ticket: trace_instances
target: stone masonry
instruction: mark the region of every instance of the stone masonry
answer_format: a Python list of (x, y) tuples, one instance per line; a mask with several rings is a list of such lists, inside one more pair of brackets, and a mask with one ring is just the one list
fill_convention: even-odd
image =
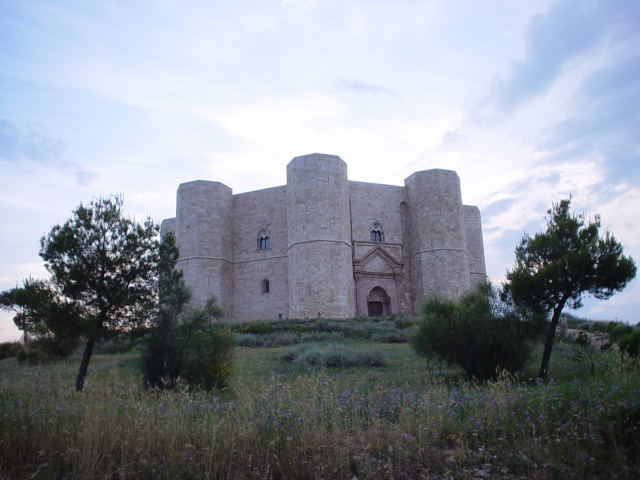
[(474, 283), (487, 277), (486, 272), (480, 213), (478, 207), (462, 205), (459, 178), (455, 172), (438, 169), (416, 172), (406, 179), (405, 187), (348, 181), (346, 163), (337, 156), (317, 153), (294, 158), (287, 166), (287, 185), (234, 195), (223, 183), (199, 180), (182, 184), (178, 187), (176, 217), (162, 221), (162, 232), (175, 232), (180, 250), (179, 265), (198, 302), (214, 295), (229, 319), (244, 320), (288, 318), (342, 318), (396, 314), (418, 315), (422, 299), (431, 292), (457, 297)]

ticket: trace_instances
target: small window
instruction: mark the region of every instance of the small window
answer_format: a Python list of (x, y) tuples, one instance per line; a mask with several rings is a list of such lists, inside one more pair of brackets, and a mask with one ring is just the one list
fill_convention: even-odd
[(269, 280), (265, 279), (262, 282), (262, 294), (268, 294), (270, 290), (270, 285)]
[(378, 243), (383, 242), (384, 238), (383, 232), (381, 227), (379, 223), (374, 223), (372, 228), (371, 235), (371, 241), (374, 242)]
[(264, 229), (259, 232), (258, 236), (257, 247), (260, 250), (266, 250), (270, 248), (270, 239), (269, 232)]

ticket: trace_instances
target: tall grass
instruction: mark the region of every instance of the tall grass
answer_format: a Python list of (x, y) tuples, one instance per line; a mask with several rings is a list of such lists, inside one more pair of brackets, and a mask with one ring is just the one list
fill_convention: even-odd
[(450, 385), (407, 370), (410, 382), (394, 372), (376, 382), (362, 381), (366, 368), (350, 372), (325, 370), (283, 375), (274, 370), (267, 378), (237, 372), (230, 388), (215, 394), (193, 391), (166, 394), (146, 392), (125, 363), (101, 364), (81, 395), (65, 382), (71, 375), (64, 365), (47, 368), (20, 366), (11, 358), (0, 363), (0, 476), (8, 478), (102, 478), (106, 479), (223, 478), (461, 478), (475, 478), (482, 472), (496, 478), (636, 478), (640, 472), (636, 454), (640, 441), (640, 380), (633, 374), (622, 372), (530, 387), (505, 374), (493, 382), (478, 385), (462, 382)]

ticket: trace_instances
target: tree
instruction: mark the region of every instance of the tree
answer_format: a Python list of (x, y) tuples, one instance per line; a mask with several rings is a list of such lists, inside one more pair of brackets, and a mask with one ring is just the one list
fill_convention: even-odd
[(56, 297), (50, 281), (30, 278), (23, 279), (23, 286), (14, 288), (0, 293), (0, 309), (15, 311), (14, 322), (19, 329), (23, 331), (23, 343), (17, 351), (16, 357), (21, 361), (26, 361), (33, 364), (55, 361), (68, 356), (78, 347), (79, 339), (82, 332), (79, 326), (79, 319), (77, 311), (72, 303), (61, 301)]
[(81, 391), (96, 340), (112, 331), (125, 331), (146, 325), (150, 317), (154, 314), (157, 298), (158, 227), (149, 217), (141, 224), (130, 217), (125, 217), (122, 211), (123, 196), (93, 199), (87, 207), (81, 203), (73, 213), (72, 217), (62, 225), (55, 225), (48, 234), (42, 237), (40, 255), (46, 261), (45, 266), (50, 273), (55, 296), (61, 305), (69, 305), (77, 314), (76, 323), (87, 340), (76, 382), (76, 390)]
[(577, 215), (570, 213), (571, 198), (562, 200), (547, 211), (548, 215), (546, 231), (539, 232), (532, 238), (526, 234), (516, 248), (516, 263), (513, 270), (507, 272), (505, 291), (517, 304), (538, 310), (547, 314), (552, 313), (539, 373), (540, 380), (546, 380), (556, 330), (561, 313), (565, 307), (575, 309), (581, 307), (583, 295), (589, 294), (599, 299), (606, 299), (624, 288), (636, 275), (636, 266), (633, 258), (624, 256), (622, 246), (610, 232), (605, 232), (604, 236), (599, 236), (600, 220), (598, 214), (593, 221), (586, 221), (584, 214)]
[(212, 327), (212, 321), (222, 315), (220, 307), (216, 305), (215, 299), (211, 298), (202, 306), (192, 304), (192, 293), (184, 281), (182, 271), (176, 268), (179, 253), (173, 233), (168, 233), (162, 237), (159, 249), (158, 278), (159, 292), (159, 307), (156, 315), (151, 322), (151, 328), (144, 341), (144, 347), (140, 365), (145, 384), (153, 388), (173, 390), (181, 379), (186, 380), (190, 385), (211, 388), (223, 386), (229, 375), (230, 360), (235, 344), (233, 336), (228, 330)]
[(23, 332), (23, 340), (26, 344), (32, 337), (36, 338), (43, 334), (42, 328), (40, 328), (47, 316), (47, 311), (52, 299), (52, 293), (46, 281), (29, 277), (23, 280), (23, 286), (10, 289), (0, 293), (0, 309), (15, 312), (13, 320), (17, 328)]

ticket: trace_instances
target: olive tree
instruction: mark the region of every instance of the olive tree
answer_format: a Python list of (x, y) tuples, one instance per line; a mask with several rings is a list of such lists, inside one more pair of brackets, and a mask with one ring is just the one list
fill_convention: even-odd
[(633, 259), (623, 255), (623, 247), (609, 231), (600, 236), (601, 221), (598, 215), (592, 220), (586, 221), (584, 214), (570, 213), (571, 197), (554, 204), (548, 213), (546, 230), (537, 233), (532, 237), (525, 235), (516, 249), (516, 264), (506, 275), (505, 291), (516, 303), (551, 315), (551, 320), (547, 334), (539, 374), (540, 380), (546, 380), (556, 330), (561, 313), (565, 307), (573, 309), (581, 307), (583, 295), (589, 294), (599, 299), (606, 299), (622, 289), (635, 277), (637, 268)]

